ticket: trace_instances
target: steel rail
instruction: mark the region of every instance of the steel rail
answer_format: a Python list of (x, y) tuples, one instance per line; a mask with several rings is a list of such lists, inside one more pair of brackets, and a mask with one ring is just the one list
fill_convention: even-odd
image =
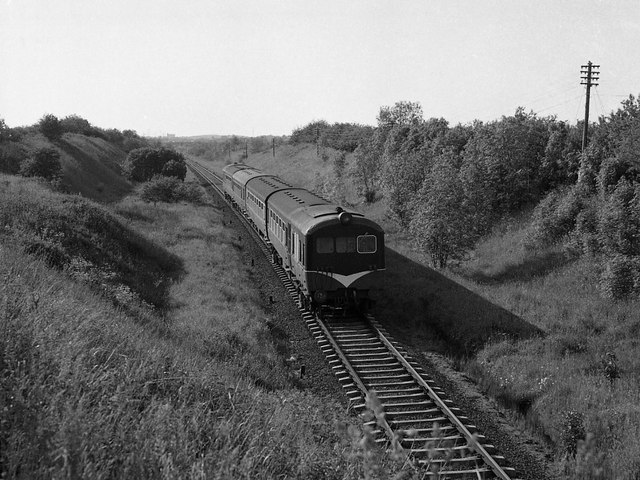
[(475, 451), (481, 455), (484, 460), (501, 480), (511, 480), (511, 478), (494, 459), (493, 457), (474, 436), (439, 396), (397, 349), (387, 337), (383, 334), (376, 321), (372, 318), (368, 318), (380, 339), (389, 350), (410, 374), (419, 385), (426, 390), (429, 396), (439, 408), (449, 419), (454, 424), (456, 428), (466, 439), (469, 444)]

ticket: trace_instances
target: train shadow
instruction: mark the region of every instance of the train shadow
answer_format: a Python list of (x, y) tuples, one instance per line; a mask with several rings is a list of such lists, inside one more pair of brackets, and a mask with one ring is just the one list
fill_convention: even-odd
[(489, 342), (505, 338), (522, 339), (542, 335), (543, 331), (509, 311), (497, 305), (433, 269), (404, 256), (386, 247), (386, 272), (384, 286), (377, 293), (376, 316), (398, 340), (403, 340), (422, 350), (442, 353), (458, 358), (470, 357)]

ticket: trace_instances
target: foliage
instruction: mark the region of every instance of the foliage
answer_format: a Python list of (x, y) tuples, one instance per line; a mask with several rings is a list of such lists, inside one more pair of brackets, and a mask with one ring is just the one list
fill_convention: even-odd
[(351, 152), (355, 151), (359, 144), (367, 140), (372, 134), (373, 130), (371, 127), (350, 123), (338, 123), (330, 124), (323, 120), (311, 122), (310, 123), (293, 131), (289, 142), (293, 144), (308, 143), (316, 143), (324, 147), (328, 147), (347, 152)]
[(375, 200), (380, 184), (380, 164), (378, 155), (376, 153), (375, 139), (373, 138), (360, 144), (354, 153), (354, 162), (350, 171), (351, 176), (354, 178), (356, 187), (359, 193), (367, 203), (371, 203)]
[(640, 255), (640, 184), (634, 184), (623, 178), (617, 184), (615, 189), (601, 204), (599, 211), (599, 239), (605, 252), (610, 255), (621, 255), (636, 256)]
[(50, 180), (54, 180), (60, 177), (62, 172), (62, 166), (60, 160), (60, 154), (56, 149), (48, 147), (44, 147), (36, 150), (28, 157), (21, 162), (20, 167), (20, 174), (27, 177), (41, 177)]
[(476, 239), (472, 223), (464, 196), (464, 190), (455, 166), (456, 156), (451, 153), (446, 153), (436, 158), (419, 192), (415, 204), (415, 214), (412, 219), (410, 229), (421, 250), (430, 257), (433, 265), (438, 268), (445, 268), (449, 260), (461, 260), (473, 245)]
[(0, 172), (12, 174), (16, 174), (19, 172), (21, 163), (27, 158), (28, 154), (25, 148), (20, 143), (12, 141), (7, 141), (0, 144)]
[(385, 139), (381, 159), (382, 164), (381, 175), (382, 184), (388, 201), (389, 208), (403, 225), (407, 226), (411, 220), (413, 209), (412, 203), (418, 191), (421, 187), (435, 157), (441, 154), (446, 150), (452, 151), (444, 140), (448, 127), (446, 120), (432, 118), (427, 121), (417, 122), (410, 124), (397, 124), (384, 130), (380, 129)]
[[(154, 175), (159, 174), (173, 176), (183, 180), (186, 173), (186, 167), (184, 157), (181, 153), (175, 151), (164, 147), (157, 149), (149, 147), (144, 147), (130, 151), (123, 167), (124, 174), (131, 180), (141, 182), (150, 180)], [(169, 163), (166, 172), (164, 167)]]
[(167, 161), (162, 168), (162, 175), (169, 177), (174, 177), (180, 180), (184, 180), (186, 176), (187, 170), (186, 163), (183, 161), (179, 161), (172, 159)]
[(11, 128), (7, 126), (3, 118), (0, 118), (0, 144), (2, 144), (11, 140), (12, 140), (13, 133)]
[[(123, 285), (146, 303), (160, 307), (165, 306), (166, 290), (174, 279), (180, 276), (180, 263), (178, 258), (159, 248), (125, 226), (122, 219), (114, 215), (105, 208), (84, 198), (51, 193), (47, 197), (29, 186), (25, 193), (17, 194), (13, 188), (0, 192), (0, 224), (11, 231), (19, 241), (21, 249), (25, 252), (41, 258), (51, 267), (62, 270), (70, 270), (92, 277), (101, 291), (111, 291), (118, 284)], [(101, 275), (93, 275), (94, 271), (101, 271)]]
[(96, 135), (96, 129), (91, 125), (89, 121), (79, 116), (74, 114), (75, 115), (70, 115), (60, 120), (60, 128), (63, 133), (73, 133), (80, 134), (88, 136)]
[(468, 163), (479, 163), (483, 165), (482, 171), (487, 177), (484, 181), (492, 186), (491, 209), (498, 213), (515, 211), (532, 201), (537, 199), (542, 187), (539, 177), (539, 169), (544, 157), (548, 138), (547, 120), (537, 118), (535, 114), (527, 114), (520, 107), (514, 115), (486, 125), (477, 125), (465, 149), (464, 160)]
[(197, 184), (185, 183), (174, 176), (155, 175), (150, 181), (143, 184), (140, 193), (140, 197), (146, 202), (165, 202), (170, 203), (184, 201), (199, 204), (203, 203), (203, 196), (201, 188)]
[(423, 121), (423, 113), (422, 108), (419, 102), (403, 101), (398, 101), (392, 106), (382, 106), (379, 111), (377, 118), (378, 127), (384, 129), (392, 128), (398, 126), (402, 126), (418, 124)]
[(586, 439), (586, 433), (584, 425), (584, 416), (582, 413), (574, 411), (565, 412), (562, 433), (562, 438), (566, 454), (575, 455), (577, 451), (578, 441)]
[(38, 127), (41, 133), (50, 140), (55, 140), (59, 139), (63, 132), (61, 122), (55, 115), (51, 114), (46, 114), (38, 121)]
[(621, 255), (615, 255), (607, 260), (600, 282), (600, 288), (605, 296), (614, 299), (622, 299), (627, 298), (632, 295), (640, 293), (640, 258)]
[(582, 212), (587, 202), (587, 194), (582, 186), (577, 185), (567, 189), (561, 188), (551, 191), (536, 207), (533, 214), (527, 241), (529, 247), (547, 247), (565, 239), (575, 228), (578, 215)]

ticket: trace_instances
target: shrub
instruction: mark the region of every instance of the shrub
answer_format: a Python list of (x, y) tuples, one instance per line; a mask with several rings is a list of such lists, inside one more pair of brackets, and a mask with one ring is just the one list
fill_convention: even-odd
[(142, 182), (151, 180), (153, 176), (159, 174), (171, 176), (183, 180), (186, 175), (186, 168), (184, 157), (180, 153), (168, 148), (162, 148), (156, 149), (148, 147), (134, 149), (129, 152), (123, 168), (126, 176), (131, 180)]
[(625, 173), (629, 167), (628, 165), (616, 158), (607, 158), (602, 162), (597, 180), (598, 188), (602, 195), (609, 193), (614, 190), (616, 185), (620, 179)]
[(623, 177), (617, 184), (612, 193), (601, 203), (599, 213), (599, 238), (605, 251), (610, 255), (640, 255), (640, 198), (640, 185), (633, 184)]
[(595, 254), (600, 250), (600, 245), (597, 237), (598, 231), (598, 219), (596, 207), (592, 206), (579, 213), (576, 219), (576, 231), (582, 240), (583, 248), (584, 253)]
[(567, 190), (561, 189), (550, 192), (538, 205), (534, 210), (532, 223), (527, 236), (527, 246), (532, 247), (545, 247), (556, 243), (566, 237), (576, 226), (577, 217), (587, 204), (587, 193), (579, 186), (575, 186)]
[(169, 203), (174, 202), (185, 201), (195, 203), (203, 203), (202, 191), (198, 185), (189, 183), (185, 184), (176, 178), (169, 176), (156, 175), (151, 180), (142, 186), (140, 195), (143, 200), (147, 202), (165, 202)]
[(17, 174), (20, 169), (20, 164), (27, 158), (27, 154), (24, 148), (18, 142), (7, 142), (0, 145), (0, 172), (3, 172), (11, 174)]
[(54, 115), (52, 114), (46, 114), (40, 119), (38, 123), (38, 127), (41, 133), (50, 140), (54, 140), (59, 139), (63, 132), (62, 127), (60, 120)]
[(186, 165), (184, 161), (178, 161), (173, 159), (166, 162), (162, 168), (162, 175), (169, 177), (174, 177), (180, 180), (184, 180), (186, 176), (187, 169)]
[(561, 436), (566, 453), (570, 455), (575, 455), (577, 451), (578, 442), (586, 438), (586, 433), (584, 425), (584, 415), (575, 411), (569, 411), (564, 416), (563, 428)]
[(94, 134), (95, 130), (89, 121), (77, 115), (70, 115), (60, 120), (60, 127), (63, 132), (75, 133), (90, 136)]
[(600, 285), (603, 292), (608, 298), (621, 299), (626, 298), (634, 294), (640, 293), (640, 258), (621, 255), (616, 255), (607, 261), (605, 269), (602, 275)]
[(60, 177), (62, 169), (60, 161), (60, 155), (56, 149), (45, 147), (37, 150), (29, 157), (24, 160), (20, 165), (20, 174), (27, 177), (42, 177), (48, 180), (54, 180)]

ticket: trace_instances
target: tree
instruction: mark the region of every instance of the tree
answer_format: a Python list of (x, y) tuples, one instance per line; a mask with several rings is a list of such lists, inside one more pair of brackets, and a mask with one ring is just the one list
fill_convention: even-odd
[(392, 107), (388, 106), (381, 107), (377, 117), (378, 127), (383, 129), (390, 128), (400, 125), (411, 125), (423, 122), (423, 113), (422, 108), (419, 102), (402, 101), (398, 101)]
[(599, 219), (599, 236), (605, 252), (610, 255), (640, 256), (640, 184), (632, 184), (628, 179), (621, 178), (612, 192), (601, 205)]
[(159, 174), (175, 177), (183, 181), (186, 174), (186, 166), (183, 155), (171, 149), (165, 148), (156, 149), (147, 147), (132, 150), (128, 155), (123, 167), (124, 173), (130, 180), (135, 181), (142, 182), (150, 180), (154, 175)]
[(60, 120), (56, 116), (52, 114), (46, 114), (38, 121), (38, 126), (41, 133), (50, 140), (55, 140), (59, 139), (63, 132)]
[(367, 203), (372, 203), (375, 199), (379, 187), (380, 179), (380, 166), (379, 157), (376, 151), (376, 139), (372, 138), (367, 141), (361, 143), (355, 151), (355, 160), (350, 174), (354, 177), (358, 193), (363, 196)]
[(540, 197), (541, 191), (539, 172), (548, 141), (549, 132), (548, 125), (549, 119), (538, 119), (534, 113), (527, 114), (519, 107), (514, 115), (488, 124), (476, 123), (473, 136), (467, 143), (464, 154), (464, 162), (468, 164), (474, 163), (480, 165), (478, 169), (487, 177), (482, 181), (489, 187), (493, 197), (490, 208), (498, 214), (516, 210)]
[(74, 114), (75, 115), (70, 115), (60, 120), (60, 127), (62, 132), (75, 133), (90, 136), (95, 133), (94, 128), (89, 121), (79, 116)]
[(435, 158), (428, 175), (424, 181), (414, 204), (416, 212), (411, 221), (410, 230), (421, 250), (430, 257), (433, 265), (438, 268), (445, 268), (450, 260), (461, 259), (474, 244), (477, 237), (474, 233), (474, 229), (469, 226), (474, 222), (469, 213), (468, 204), (465, 199), (463, 186), (455, 166), (457, 159), (453, 152), (446, 152)]
[(55, 180), (61, 176), (62, 168), (60, 161), (60, 155), (56, 149), (45, 147), (37, 150), (30, 156), (23, 161), (20, 166), (20, 174), (27, 177), (41, 177), (50, 180)]
[(0, 118), (0, 144), (3, 143), (7, 142), (12, 139), (11, 138), (11, 130), (6, 124), (4, 120), (5, 119)]
[(186, 163), (182, 160), (171, 159), (166, 162), (162, 168), (162, 175), (169, 177), (174, 177), (180, 180), (184, 181), (187, 171)]

